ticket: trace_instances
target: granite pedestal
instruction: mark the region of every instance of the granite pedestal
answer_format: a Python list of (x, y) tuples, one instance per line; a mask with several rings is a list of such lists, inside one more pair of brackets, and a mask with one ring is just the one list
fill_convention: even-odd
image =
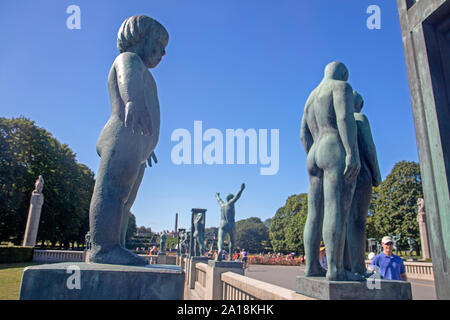
[(243, 262), (227, 261), (222, 261), (208, 260), (208, 272), (207, 276), (209, 279), (207, 282), (206, 292), (209, 292), (205, 299), (212, 300), (223, 300), (223, 283), (221, 279), (222, 273), (229, 272), (233, 272), (244, 276)]
[(185, 272), (178, 266), (161, 265), (131, 266), (71, 262), (33, 266), (25, 268), (23, 274), (20, 295), (20, 300), (183, 300)]
[(195, 288), (195, 267), (196, 263), (208, 263), (208, 257), (202, 256), (190, 256), (189, 259), (188, 265), (189, 263), (189, 265), (186, 272), (187, 274), (189, 286), (190, 290)]
[(166, 253), (159, 253), (157, 259), (157, 264), (167, 264), (167, 257)]
[(209, 266), (217, 268), (237, 269), (239, 269), (243, 270), (243, 264), (242, 262), (232, 261), (223, 261), (225, 260), (219, 261), (213, 260), (209, 260), (208, 263)]
[(412, 300), (411, 282), (377, 279), (369, 279), (369, 281), (330, 281), (323, 277), (313, 277), (297, 276), (296, 291), (297, 293), (321, 300)]

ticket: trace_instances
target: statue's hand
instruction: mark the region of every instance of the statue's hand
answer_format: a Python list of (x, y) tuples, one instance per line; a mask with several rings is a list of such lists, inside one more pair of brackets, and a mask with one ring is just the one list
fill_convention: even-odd
[(141, 105), (136, 104), (132, 102), (128, 102), (125, 107), (125, 127), (130, 128), (134, 134), (141, 134), (145, 136), (152, 134), (152, 129), (150, 116), (145, 104)]
[(245, 185), (244, 182), (241, 186), (241, 190), (244, 190), (245, 189)]
[(220, 197), (220, 193), (216, 193), (216, 196), (219, 197)]
[(344, 172), (344, 178), (348, 181), (350, 181), (356, 178), (359, 172), (360, 168), (360, 161), (352, 155), (347, 155), (346, 158), (346, 166)]
[(155, 153), (153, 151), (147, 160), (149, 166), (152, 167), (152, 158), (155, 164), (159, 162), (158, 161)]

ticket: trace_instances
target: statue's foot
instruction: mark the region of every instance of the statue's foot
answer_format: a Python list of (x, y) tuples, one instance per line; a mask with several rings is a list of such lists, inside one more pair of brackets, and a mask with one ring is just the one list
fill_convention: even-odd
[(127, 265), (140, 266), (149, 264), (147, 260), (124, 248), (119, 245), (116, 245), (107, 250), (103, 250), (98, 247), (92, 249), (89, 258), (89, 262), (96, 263), (106, 264)]
[(312, 266), (308, 266), (305, 268), (304, 275), (307, 277), (322, 277), (326, 276), (327, 271), (320, 266), (320, 264), (319, 264)]

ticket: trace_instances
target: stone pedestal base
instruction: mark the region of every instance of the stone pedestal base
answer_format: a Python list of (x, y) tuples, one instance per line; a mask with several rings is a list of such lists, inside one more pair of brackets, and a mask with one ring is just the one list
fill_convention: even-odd
[(208, 272), (207, 276), (209, 279), (207, 282), (206, 292), (208, 293), (205, 299), (212, 300), (223, 300), (223, 282), (221, 281), (221, 277), (222, 273), (227, 272), (233, 272), (244, 276), (243, 264), (242, 262), (226, 261), (222, 261), (208, 260)]
[(324, 277), (313, 277), (297, 276), (296, 291), (297, 293), (322, 300), (412, 300), (411, 284), (408, 282), (377, 279), (373, 279), (369, 278), (368, 281), (359, 282), (357, 281), (329, 281)]
[(90, 253), (92, 251), (88, 250), (84, 250), (83, 262), (88, 263), (89, 263)]
[(33, 266), (25, 268), (23, 274), (20, 295), (20, 300), (183, 300), (185, 274), (179, 266), (163, 266), (151, 265), (142, 267), (88, 263), (75, 263), (62, 263)]
[(198, 263), (208, 263), (208, 257), (200, 256), (190, 256), (188, 260), (188, 266), (186, 270), (188, 283), (190, 289), (194, 289), (195, 287), (195, 264)]
[(243, 264), (242, 262), (228, 261), (223, 261), (209, 260), (208, 263), (208, 265), (212, 267), (221, 268), (234, 269), (234, 268), (243, 270)]
[(163, 264), (163, 265), (167, 264), (167, 255), (164, 253), (159, 253), (157, 257), (157, 264)]

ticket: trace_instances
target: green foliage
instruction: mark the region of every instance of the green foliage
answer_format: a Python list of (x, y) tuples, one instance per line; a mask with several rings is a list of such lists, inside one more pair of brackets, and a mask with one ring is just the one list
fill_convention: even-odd
[(173, 249), (175, 249), (177, 244), (177, 237), (171, 237), (167, 236), (166, 241), (166, 250)]
[[(152, 232), (150, 227), (141, 226), (136, 228), (136, 230), (126, 242), (126, 248), (133, 250), (137, 248), (148, 248), (155, 245), (159, 246), (159, 242), (158, 238), (156, 234)], [(130, 215), (129, 226), (136, 223), (134, 215)], [(129, 235), (127, 230), (127, 236)]]
[(75, 155), (67, 145), (62, 144), (43, 128), (37, 127), (33, 121), (25, 118), (0, 118), (0, 241), (11, 241), (19, 245), (23, 239), (27, 218), (30, 198), (35, 182), (39, 175), (43, 176), (45, 181), (43, 190), (44, 198), (38, 235), (38, 241), (49, 241), (54, 245), (58, 243), (66, 247), (72, 242), (83, 243), (85, 235), (89, 227), (88, 213), (94, 182), (94, 174), (87, 166), (77, 163)]
[(8, 263), (23, 262), (27, 262), (32, 261), (34, 248), (32, 247), (6, 246), (8, 247), (0, 247), (0, 263)]
[(298, 252), (296, 253), (304, 254), (304, 249), (303, 234), (306, 222), (308, 211), (308, 201), (307, 194), (301, 194), (297, 196), (299, 202), (294, 202), (292, 210), (296, 213), (290, 218), (290, 222), (287, 224), (286, 231), (286, 243), (288, 251)]
[(136, 218), (134, 214), (130, 213), (127, 230), (125, 243), (128, 243), (137, 231)]
[(236, 222), (236, 248), (245, 249), (249, 252), (262, 252), (267, 244), (269, 240), (268, 229), (260, 219), (255, 217), (242, 220)]
[(270, 241), (275, 252), (280, 252), (285, 250), (286, 246), (285, 230), (287, 225), (288, 218), (285, 213), (284, 207), (280, 207), (277, 211), (271, 222), (269, 229), (269, 235)]
[(420, 246), (420, 233), (417, 220), (417, 199), (423, 197), (419, 163), (403, 161), (396, 163), (390, 174), (386, 178), (379, 186), (373, 189), (373, 198), (371, 203), (369, 216), (367, 220), (367, 234), (368, 238), (375, 238), (379, 240), (385, 235), (402, 233), (401, 239), (399, 243), (401, 247), (407, 247), (407, 237), (413, 238), (418, 246)]
[(282, 252), (286, 253), (289, 251), (303, 252), (303, 231), (307, 215), (307, 194), (301, 194), (297, 195), (293, 195), (288, 198), (284, 206), (280, 207), (277, 211), (271, 222), (269, 229), (269, 233), (270, 241), (275, 252)]

